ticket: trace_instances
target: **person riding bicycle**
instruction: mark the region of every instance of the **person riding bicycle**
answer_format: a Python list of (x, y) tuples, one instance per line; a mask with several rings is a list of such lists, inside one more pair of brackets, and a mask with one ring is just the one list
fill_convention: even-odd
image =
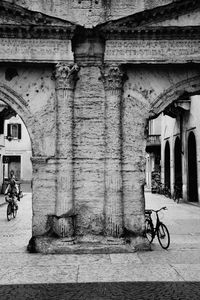
[(9, 183), (5, 191), (5, 195), (7, 195), (12, 198), (16, 207), (16, 209), (18, 209), (18, 205), (17, 203), (19, 191), (18, 185), (16, 183), (14, 178), (11, 178)]

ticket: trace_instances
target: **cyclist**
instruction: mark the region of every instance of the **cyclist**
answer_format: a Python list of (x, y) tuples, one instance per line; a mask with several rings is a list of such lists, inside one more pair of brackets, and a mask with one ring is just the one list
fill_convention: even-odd
[(16, 207), (16, 209), (18, 209), (18, 205), (17, 202), (19, 193), (19, 189), (17, 184), (16, 183), (14, 178), (11, 178), (9, 183), (5, 191), (5, 195), (7, 195), (12, 198)]

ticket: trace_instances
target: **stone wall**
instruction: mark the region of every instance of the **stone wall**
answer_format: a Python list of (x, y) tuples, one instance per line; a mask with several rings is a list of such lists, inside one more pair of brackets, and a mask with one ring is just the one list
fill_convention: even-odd
[[(13, 108), (17, 112), (24, 122), (30, 135), (31, 141), (33, 160), (33, 230), (34, 234), (40, 234), (45, 232), (46, 230), (47, 215), (55, 213), (55, 184), (56, 180), (55, 173), (55, 162), (50, 161), (46, 161), (46, 158), (55, 156), (55, 135), (56, 131), (55, 110), (55, 81), (52, 77), (53, 68), (51, 66), (43, 65), (34, 66), (30, 64), (25, 65), (17, 64), (2, 64), (0, 73), (1, 83), (0, 90), (1, 96), (1, 100), (3, 100)], [(4, 76), (9, 73), (16, 76)]]

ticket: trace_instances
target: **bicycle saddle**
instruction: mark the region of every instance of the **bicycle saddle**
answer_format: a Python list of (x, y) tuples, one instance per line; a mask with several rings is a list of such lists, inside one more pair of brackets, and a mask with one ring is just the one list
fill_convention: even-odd
[(145, 214), (150, 214), (148, 215), (152, 214), (152, 210), (145, 210)]

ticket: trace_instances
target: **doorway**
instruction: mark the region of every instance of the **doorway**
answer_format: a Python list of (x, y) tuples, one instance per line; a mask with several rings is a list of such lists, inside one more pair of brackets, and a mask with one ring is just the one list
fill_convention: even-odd
[(198, 193), (197, 174), (197, 161), (196, 144), (196, 140), (195, 136), (193, 132), (190, 132), (188, 139), (188, 201), (193, 202), (198, 202)]
[(179, 137), (176, 137), (174, 151), (174, 182), (175, 188), (178, 192), (179, 190), (179, 195), (183, 196), (182, 195), (182, 151), (181, 142)]
[(165, 187), (167, 187), (170, 191), (170, 148), (169, 141), (167, 141), (165, 145), (165, 151), (164, 168), (164, 177)]

